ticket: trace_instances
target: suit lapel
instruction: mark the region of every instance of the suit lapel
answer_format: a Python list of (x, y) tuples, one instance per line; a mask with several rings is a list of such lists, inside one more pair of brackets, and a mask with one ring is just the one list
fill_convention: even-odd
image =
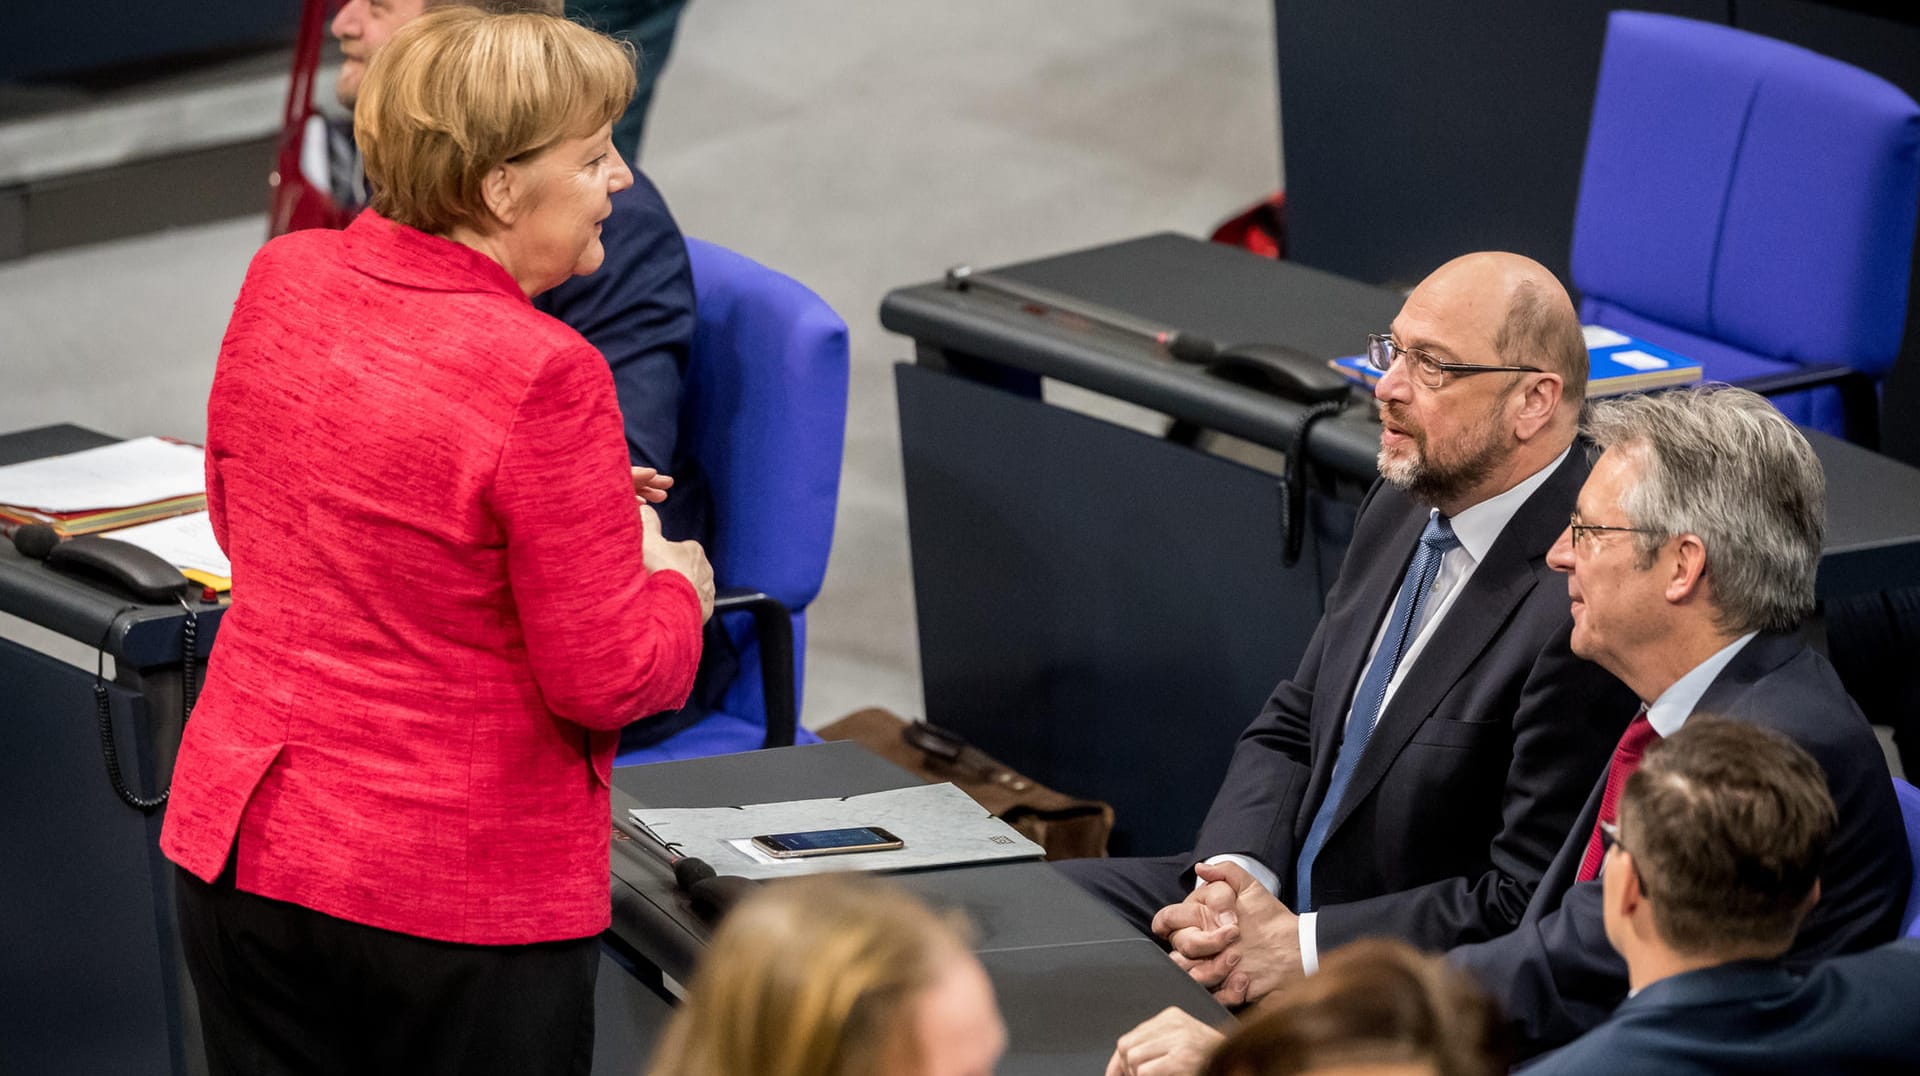
[(1335, 831), (1382, 779), (1405, 744), (1431, 715), (1451, 686), (1472, 668), (1475, 661), (1498, 634), (1513, 610), (1538, 582), (1524, 562), (1500, 564), (1491, 550), (1486, 563), (1480, 564), (1449, 611), (1470, 614), (1458, 617), (1450, 615), (1444, 630), (1435, 631), (1383, 711), (1348, 786), (1332, 827)]
[(1567, 891), (1573, 886), (1597, 821), (1609, 770), (1604, 767), (1596, 778), (1587, 800), (1529, 901), (1522, 923), (1531, 922), (1559, 907)]
[(1430, 716), (1454, 684), (1471, 670), (1482, 653), (1494, 642), (1516, 608), (1539, 583), (1545, 555), (1567, 522), (1563, 511), (1589, 470), (1582, 444), (1578, 442), (1554, 473), (1516, 512), (1449, 608), (1445, 624), (1436, 628), (1381, 715), (1338, 808), (1330, 832), (1335, 832), (1375, 788), (1407, 742)]
[(1331, 645), (1323, 667), (1329, 676), (1316, 685), (1311, 733), (1313, 770), (1305, 808), (1296, 818), (1296, 839), (1303, 839), (1330, 780), (1354, 693), (1365, 669), (1369, 650), (1394, 599), (1428, 517), (1428, 510), (1408, 504), (1403, 518), (1390, 525), (1378, 548), (1397, 551), (1400, 555), (1372, 557), (1350, 596), (1336, 609), (1328, 609)]

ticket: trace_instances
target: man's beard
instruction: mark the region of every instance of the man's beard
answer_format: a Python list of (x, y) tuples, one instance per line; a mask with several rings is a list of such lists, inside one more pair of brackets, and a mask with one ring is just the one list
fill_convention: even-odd
[(1497, 407), (1462, 434), (1452, 458), (1440, 459), (1430, 451), (1426, 431), (1414, 425), (1399, 411), (1387, 411), (1394, 406), (1387, 404), (1382, 406), (1396, 426), (1412, 440), (1411, 450), (1392, 457), (1383, 443), (1376, 460), (1378, 471), (1385, 481), (1421, 503), (1436, 506), (1452, 503), (1484, 482), (1504, 460), (1506, 450), (1496, 418), (1499, 411)]

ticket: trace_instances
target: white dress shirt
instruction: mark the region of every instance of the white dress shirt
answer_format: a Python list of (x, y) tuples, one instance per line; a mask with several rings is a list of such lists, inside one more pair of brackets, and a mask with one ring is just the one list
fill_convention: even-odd
[[(1481, 561), (1520, 508), (1566, 459), (1571, 445), (1541, 469), (1508, 490), (1462, 510), (1449, 521), (1459, 544), (1444, 555), (1417, 622), (1414, 634), (1386, 687), (1378, 713), (1384, 713), (1407, 672), (1411, 669)], [(1299, 916), (1299, 940), (1303, 966), (1309, 975), (1317, 971), (1317, 913), (1311, 912)], [(1231, 861), (1241, 866), (1270, 892), (1278, 893), (1277, 874), (1267, 865), (1251, 857), (1237, 854), (1225, 854), (1208, 858), (1207, 864)], [(1365, 667), (1371, 664), (1386, 634), (1388, 617), (1383, 617), (1367, 655)], [(1346, 721), (1351, 724), (1354, 709), (1350, 698)], [(1388, 608), (1398, 601), (1398, 590)]]
[(1648, 722), (1663, 740), (1679, 731), (1694, 711), (1706, 690), (1743, 647), (1756, 636), (1758, 632), (1750, 632), (1741, 636), (1706, 659), (1672, 684), (1647, 706)]

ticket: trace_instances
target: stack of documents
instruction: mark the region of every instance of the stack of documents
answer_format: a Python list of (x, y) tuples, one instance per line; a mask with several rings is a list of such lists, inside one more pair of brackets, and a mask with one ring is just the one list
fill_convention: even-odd
[(1589, 394), (1599, 396), (1627, 393), (1698, 382), (1702, 375), (1701, 363), (1670, 350), (1602, 326), (1585, 324), (1582, 329), (1590, 359)]
[(230, 589), (232, 568), (213, 535), (204, 492), (204, 452), (201, 448), (148, 436), (73, 453), (0, 467), (0, 525), (8, 529), (25, 524), (47, 524), (63, 537), (112, 531), (112, 538), (144, 547), (182, 570), (192, 580), (220, 591)]
[(0, 467), (0, 524), (43, 523), (63, 536), (85, 534), (205, 510), (204, 455), (200, 448), (148, 436), (73, 453)]
[[(766, 879), (827, 872), (901, 870), (1043, 857), (1044, 850), (995, 817), (955, 786), (944, 782), (848, 797), (717, 808), (638, 808), (628, 812), (642, 836), (669, 847), (678, 855), (703, 859), (720, 874)], [(900, 849), (792, 859), (773, 859), (751, 844), (752, 836), (863, 826), (885, 827), (903, 841)]]

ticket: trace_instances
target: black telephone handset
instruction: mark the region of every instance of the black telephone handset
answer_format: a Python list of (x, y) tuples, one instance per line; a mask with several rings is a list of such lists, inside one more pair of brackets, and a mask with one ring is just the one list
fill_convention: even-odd
[(177, 568), (152, 552), (127, 542), (91, 535), (60, 541), (45, 554), (48, 568), (92, 582), (103, 582), (122, 590), (142, 602), (169, 603), (185, 597), (192, 585)]
[[(182, 724), (188, 719), (197, 695), (198, 618), (186, 599), (193, 585), (177, 568), (150, 551), (123, 541), (99, 536), (84, 536), (63, 540), (49, 525), (31, 524), (16, 529), (12, 541), (22, 556), (44, 560), (50, 569), (91, 583), (104, 584), (122, 591), (138, 601), (150, 603), (178, 603), (183, 611), (181, 634), (182, 677), (181, 682)], [(164, 789), (154, 796), (141, 796), (127, 783), (119, 761), (104, 667), (108, 639), (122, 615), (138, 608), (128, 605), (114, 615), (101, 636), (93, 690), (104, 761), (111, 786), (124, 803), (147, 814), (166, 804), (170, 789)]]
[[(174, 566), (150, 551), (123, 541), (99, 536), (84, 536), (63, 540), (53, 527), (43, 524), (26, 524), (15, 529), (11, 538), (16, 549), (24, 558), (43, 559), (50, 569), (93, 583), (102, 583), (126, 593), (137, 601), (159, 604), (178, 603), (181, 609), (181, 702), (183, 727), (191, 712), (198, 693), (198, 617), (187, 599), (193, 584)], [(154, 796), (141, 796), (128, 785), (120, 765), (104, 668), (109, 640), (124, 614), (138, 611), (137, 605), (120, 608), (110, 619), (100, 639), (93, 688), (104, 762), (110, 783), (121, 800), (131, 807), (149, 814), (165, 804), (171, 789), (164, 789)]]
[(1352, 383), (1322, 360), (1295, 348), (1272, 344), (1239, 344), (1221, 351), (1206, 368), (1210, 375), (1235, 383), (1262, 390), (1282, 398), (1305, 404), (1344, 403), (1349, 396)]
[(1241, 344), (1223, 350), (1205, 369), (1210, 376), (1247, 386), (1306, 406), (1285, 463), (1282, 510), (1282, 565), (1289, 568), (1296, 564), (1302, 552), (1306, 522), (1309, 454), (1305, 445), (1315, 423), (1342, 413), (1352, 397), (1354, 384), (1319, 358), (1294, 348), (1271, 344)]

